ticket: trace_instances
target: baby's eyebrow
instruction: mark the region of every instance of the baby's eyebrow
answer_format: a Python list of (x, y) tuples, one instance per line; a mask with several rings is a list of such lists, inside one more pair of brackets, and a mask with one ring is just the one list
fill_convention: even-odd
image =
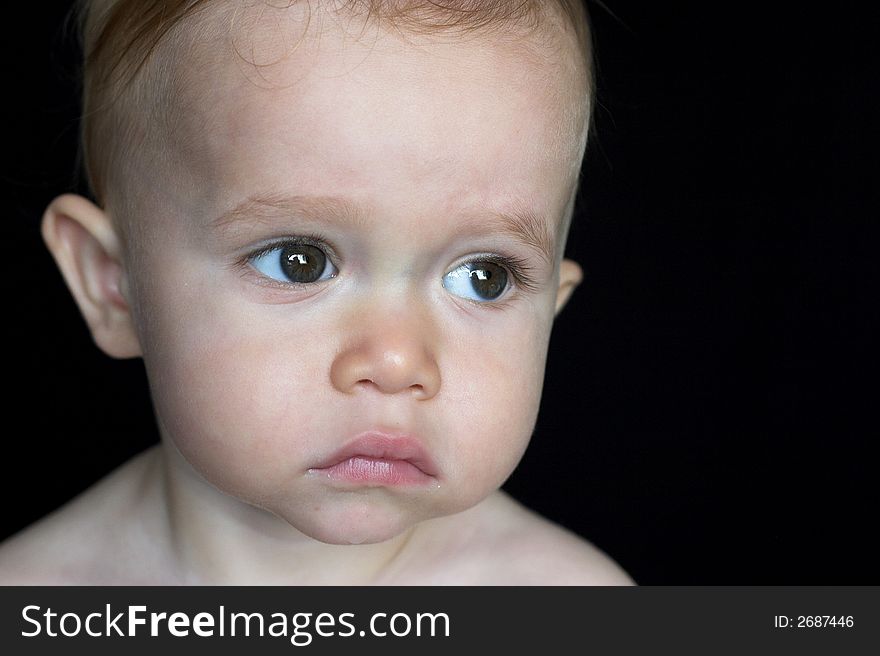
[(366, 215), (358, 205), (342, 197), (317, 195), (288, 195), (276, 193), (253, 194), (240, 202), (234, 207), (210, 222), (209, 226), (214, 229), (225, 231), (233, 228), (240, 223), (267, 223), (275, 221), (286, 216), (297, 216), (316, 221), (329, 221), (353, 228), (366, 228)]
[[(314, 195), (290, 195), (274, 193), (252, 195), (210, 222), (209, 227), (223, 232), (233, 230), (240, 223), (270, 223), (284, 217), (295, 216), (317, 222), (328, 222), (355, 229), (365, 229), (369, 227), (367, 211), (352, 200), (338, 196)], [(480, 234), (504, 234), (531, 248), (548, 263), (555, 262), (556, 248), (555, 237), (546, 220), (533, 211), (523, 208), (508, 212), (501, 212), (485, 209), (470, 213), (478, 219)]]

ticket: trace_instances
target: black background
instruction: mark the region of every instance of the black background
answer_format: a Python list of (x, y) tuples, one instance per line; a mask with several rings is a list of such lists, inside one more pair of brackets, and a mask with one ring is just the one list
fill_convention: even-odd
[[(875, 226), (877, 221), (877, 59), (868, 15), (843, 3), (806, 9), (808, 3), (608, 3), (609, 12), (591, 3), (599, 83), (596, 129), (584, 167), (584, 181), (568, 251), (584, 268), (586, 279), (558, 320), (551, 344), (542, 408), (533, 443), (506, 488), (529, 506), (594, 541), (643, 584), (878, 584), (877, 495), (875, 484), (878, 308)], [(61, 29), (68, 2), (19, 3), (2, 45), (5, 68), (1, 185), (6, 205), (3, 269), (4, 416), (1, 539), (39, 518), (154, 441), (155, 430), (141, 361), (114, 361), (97, 350), (39, 235), (39, 216), (53, 196), (75, 188), (76, 121), (75, 50)]]

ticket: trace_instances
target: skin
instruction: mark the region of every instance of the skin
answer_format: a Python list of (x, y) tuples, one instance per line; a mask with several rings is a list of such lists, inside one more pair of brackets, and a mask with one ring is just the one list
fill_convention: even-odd
[[(631, 582), (616, 565), (595, 548), (518, 505), (498, 490), (519, 462), (535, 426), (552, 323), (581, 278), (579, 265), (560, 256), (564, 247), (563, 218), (573, 195), (583, 145), (570, 118), (571, 104), (546, 101), (575, 95), (580, 83), (575, 68), (540, 66), (510, 45), (423, 37), (405, 40), (378, 29), (351, 29), (329, 20), (307, 35), (290, 9), (281, 23), (286, 35), (304, 39), (299, 47), (258, 70), (232, 55), (209, 66), (210, 75), (177, 91), (182, 112), (170, 139), (127, 164), (129, 229), (113, 217), (114, 197), (104, 211), (78, 196), (62, 195), (46, 211), (42, 232), (100, 347), (111, 356), (144, 358), (161, 434), (161, 445), (132, 461), (56, 515), (0, 548), (0, 578), (14, 563), (63, 562), (46, 577), (70, 583), (75, 570), (90, 582), (313, 583)], [(414, 435), (436, 465), (431, 481), (413, 487), (340, 483), (309, 471), (365, 429)], [(317, 232), (326, 237), (337, 276), (299, 287), (269, 279), (247, 258), (268, 241)], [(494, 304), (465, 298), (442, 284), (450, 270), (483, 254), (509, 255), (527, 263), (532, 289), (511, 285)], [(252, 196), (343, 196), (361, 209), (357, 223), (256, 206), (220, 228), (216, 219)], [(485, 221), (485, 213), (528, 209), (542, 221), (555, 249), (551, 260)], [(113, 551), (115, 565), (95, 566), (106, 547), (94, 536), (127, 535)], [(81, 548), (63, 555), (52, 546), (64, 532), (82, 536)], [(255, 43), (275, 43), (262, 18), (249, 24)]]

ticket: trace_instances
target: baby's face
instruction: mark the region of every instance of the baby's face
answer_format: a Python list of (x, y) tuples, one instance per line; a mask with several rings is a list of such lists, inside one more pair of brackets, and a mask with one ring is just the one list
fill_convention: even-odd
[(284, 59), (260, 72), (232, 56), (216, 63), (179, 98), (181, 119), (166, 158), (140, 167), (136, 211), (140, 245), (127, 264), (125, 287), (133, 310), (162, 434), (206, 480), (223, 492), (271, 512), (312, 538), (335, 543), (384, 541), (423, 520), (468, 509), (499, 488), (520, 460), (535, 425), (560, 281), (561, 223), (574, 186), (582, 145), (569, 116), (574, 72), (533, 65), (528, 59), (478, 37), (468, 42), (419, 39), (416, 46), (366, 30), (359, 40), (329, 26), (319, 40), (312, 35)]

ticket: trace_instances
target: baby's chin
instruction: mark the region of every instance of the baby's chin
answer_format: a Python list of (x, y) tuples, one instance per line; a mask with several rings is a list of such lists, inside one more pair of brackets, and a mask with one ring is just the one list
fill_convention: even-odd
[(419, 522), (411, 520), (407, 521), (402, 518), (395, 518), (384, 516), (375, 516), (370, 518), (355, 517), (350, 521), (328, 521), (324, 518), (309, 518), (306, 522), (299, 518), (282, 518), (303, 534), (317, 541), (332, 545), (358, 545), (383, 543), (398, 537)]
[(402, 508), (368, 499), (363, 499), (350, 503), (319, 505), (308, 505), (294, 509), (276, 508), (266, 508), (274, 515), (308, 537), (323, 543), (334, 545), (355, 545), (376, 544), (393, 540), (423, 521), (446, 514), (433, 509)]
[(362, 527), (357, 526), (341, 528), (335, 527), (330, 530), (319, 530), (309, 536), (323, 543), (333, 545), (366, 545), (383, 543), (402, 535), (409, 526), (399, 527), (392, 529), (384, 527)]

